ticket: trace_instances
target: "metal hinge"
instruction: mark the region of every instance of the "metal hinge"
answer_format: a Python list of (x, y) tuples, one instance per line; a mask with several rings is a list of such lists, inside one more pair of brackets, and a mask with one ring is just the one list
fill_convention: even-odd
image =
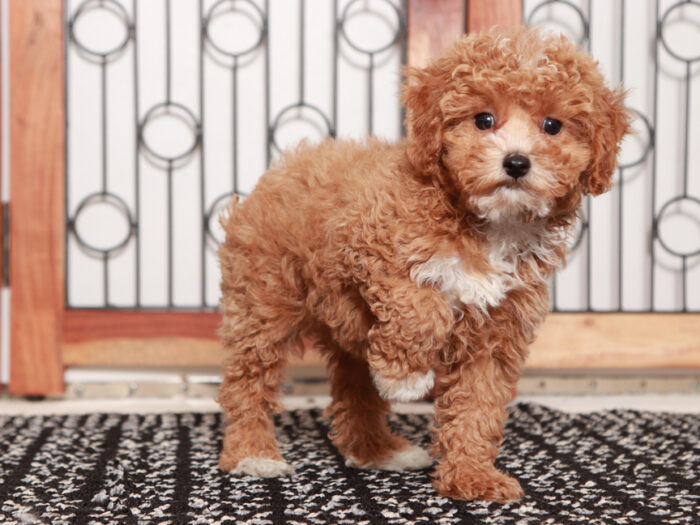
[(10, 218), (9, 209), (9, 202), (1, 202), (2, 210), (2, 282), (2, 286), (6, 287), (9, 286), (9, 274), (10, 270), (9, 265), (9, 249), (10, 245), (9, 240), (9, 234), (10, 230), (9, 225)]

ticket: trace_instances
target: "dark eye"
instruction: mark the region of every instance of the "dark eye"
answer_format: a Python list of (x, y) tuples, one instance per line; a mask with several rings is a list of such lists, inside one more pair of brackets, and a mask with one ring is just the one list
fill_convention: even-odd
[(547, 117), (543, 121), (542, 128), (544, 132), (551, 135), (555, 135), (559, 133), (562, 127), (561, 121)]
[(489, 113), (480, 113), (475, 116), (474, 121), (477, 128), (481, 130), (486, 130), (492, 128), (495, 124), (495, 119), (493, 115)]

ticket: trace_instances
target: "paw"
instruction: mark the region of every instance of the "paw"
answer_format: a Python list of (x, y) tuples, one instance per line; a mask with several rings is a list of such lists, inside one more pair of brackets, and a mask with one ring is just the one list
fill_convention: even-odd
[(435, 489), (442, 496), (471, 501), (476, 500), (493, 501), (501, 503), (516, 501), (523, 497), (524, 493), (518, 481), (504, 473), (495, 470), (486, 474), (482, 472), (476, 472), (470, 475), (465, 473), (457, 478), (449, 481), (439, 478), (434, 482)]
[(380, 461), (361, 464), (353, 457), (349, 457), (346, 461), (346, 466), (357, 468), (396, 471), (417, 470), (427, 468), (433, 464), (433, 460), (429, 453), (417, 445), (411, 445), (403, 449), (394, 452), (388, 457)]
[(427, 451), (416, 445), (411, 445), (403, 449), (395, 452), (390, 456), (378, 464), (377, 468), (381, 470), (401, 471), (408, 470), (417, 470), (427, 468), (433, 464), (433, 459)]
[(232, 469), (224, 469), (235, 475), (247, 475), (257, 477), (268, 478), (289, 476), (295, 473), (293, 467), (286, 462), (282, 460), (258, 457), (249, 457), (241, 459)]
[(434, 371), (430, 370), (426, 373), (420, 372), (413, 372), (401, 379), (390, 379), (383, 376), (378, 372), (373, 373), (373, 380), (380, 396), (388, 401), (409, 402), (423, 399), (431, 390), (434, 384), (435, 379), (435, 375)]

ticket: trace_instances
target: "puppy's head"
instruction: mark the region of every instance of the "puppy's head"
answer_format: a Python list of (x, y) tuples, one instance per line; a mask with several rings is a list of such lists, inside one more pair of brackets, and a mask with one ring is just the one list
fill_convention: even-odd
[(546, 36), (537, 30), (519, 28), (502, 32), (495, 31), (468, 36), (457, 42), (448, 55), (431, 63), (423, 69), (407, 68), (403, 99), (407, 110), (408, 156), (414, 167), (425, 176), (434, 178), (469, 211), (488, 220), (521, 216), (527, 218), (562, 216), (577, 212), (582, 194), (600, 194), (610, 187), (620, 142), (629, 129), (629, 116), (622, 104), (623, 94), (607, 87), (594, 61), (579, 48), (563, 37)]

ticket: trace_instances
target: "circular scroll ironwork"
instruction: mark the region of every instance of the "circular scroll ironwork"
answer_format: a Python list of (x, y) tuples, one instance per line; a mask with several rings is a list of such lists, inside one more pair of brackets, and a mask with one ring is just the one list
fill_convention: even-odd
[(574, 232), (574, 234), (571, 238), (573, 241), (569, 247), (569, 251), (573, 252), (577, 250), (581, 244), (589, 228), (589, 224), (588, 219), (584, 218), (577, 222), (576, 230), (579, 232)]
[(213, 219), (218, 219), (222, 209), (234, 196), (245, 196), (244, 194), (238, 193), (225, 193), (217, 198), (209, 208), (205, 215), (204, 220), (206, 232), (211, 239), (216, 243), (220, 243), (225, 240), (221, 238), (218, 238), (215, 231), (212, 227), (211, 223)]
[[(157, 159), (170, 163), (180, 160), (188, 156), (196, 149), (200, 142), (201, 138), (201, 126), (194, 114), (184, 105), (174, 102), (164, 102), (154, 106), (147, 112), (139, 126), (138, 133), (139, 142), (146, 150), (150, 155)], [(170, 155), (159, 152), (145, 141), (145, 131), (148, 125), (164, 115), (172, 115), (185, 121), (188, 126), (192, 131), (193, 136), (191, 142), (187, 148), (183, 151)]]
[(624, 163), (619, 163), (618, 168), (625, 169), (634, 167), (644, 162), (654, 147), (655, 140), (654, 131), (647, 117), (637, 110), (631, 108), (627, 108), (628, 111), (636, 115), (643, 124), (647, 134), (647, 143), (640, 156), (635, 160)]
[[(397, 24), (395, 31), (391, 39), (388, 43), (372, 48), (367, 48), (362, 46), (356, 42), (354, 42), (348, 33), (346, 25), (349, 16), (351, 16), (350, 11), (354, 4), (360, 3), (360, 0), (351, 0), (346, 6), (338, 22), (338, 26), (344, 39), (352, 48), (361, 53), (372, 55), (380, 53), (390, 48), (396, 44), (405, 30), (405, 26), (404, 17), (398, 7), (388, 0), (382, 0), (382, 3), (390, 6), (396, 16)], [(365, 11), (376, 14), (376, 12), (365, 7)]]
[[(204, 20), (202, 29), (204, 36), (209, 44), (221, 54), (237, 59), (252, 52), (260, 46), (264, 39), (267, 32), (267, 22), (264, 14), (260, 8), (250, 0), (218, 0), (209, 10)], [(211, 34), (210, 25), (213, 19), (222, 14), (217, 12), (223, 5), (228, 4), (231, 6), (231, 10), (235, 10), (236, 3), (241, 3), (251, 7), (253, 12), (259, 17), (259, 33), (256, 41), (252, 44), (238, 51), (233, 51), (225, 49), (222, 45), (216, 43)]]
[[(126, 47), (132, 36), (133, 32), (133, 26), (125, 9), (119, 3), (114, 0), (87, 0), (78, 7), (69, 23), (69, 33), (71, 41), (87, 56), (102, 63), (114, 58)], [(93, 49), (80, 40), (77, 35), (75, 30), (75, 26), (79, 19), (88, 12), (95, 9), (103, 10), (115, 15), (120, 19), (123, 24), (125, 29), (123, 38), (118, 41), (115, 45), (108, 49), (103, 51)]]
[(685, 57), (674, 51), (671, 48), (664, 36), (664, 27), (669, 16), (674, 10), (687, 6), (693, 6), (700, 9), (700, 4), (689, 1), (681, 1), (669, 7), (663, 15), (658, 25), (657, 30), (658, 37), (661, 41), (663, 46), (670, 55), (677, 59), (687, 63), (691, 63), (700, 60), (700, 54), (693, 57)]
[(700, 245), (696, 248), (691, 247), (688, 251), (681, 252), (671, 247), (669, 243), (665, 241), (661, 233), (660, 224), (663, 220), (665, 214), (667, 214), (671, 206), (676, 203), (687, 202), (697, 205), (698, 209), (698, 221), (700, 221), (700, 199), (690, 196), (679, 196), (671, 199), (661, 208), (655, 220), (655, 234), (660, 243), (667, 252), (678, 257), (692, 257), (700, 254)]
[[(333, 136), (335, 135), (335, 131), (328, 117), (316, 106), (304, 102), (300, 102), (289, 105), (281, 110), (269, 128), (269, 134), (270, 142), (278, 152), (283, 151), (276, 139), (276, 132), (281, 123), (284, 116), (296, 109), (300, 111), (306, 109), (321, 117), (321, 120), (326, 129), (326, 137)], [(304, 118), (297, 115), (296, 120), (301, 120)]]
[(527, 19), (528, 24), (531, 24), (536, 13), (543, 8), (550, 5), (561, 5), (572, 9), (576, 14), (580, 20), (582, 29), (581, 37), (578, 42), (579, 45), (583, 45), (589, 38), (590, 34), (590, 24), (583, 12), (578, 6), (567, 0), (546, 0), (533, 9)]
[[(79, 245), (85, 249), (90, 253), (107, 257), (123, 248), (133, 236), (135, 231), (136, 226), (128, 207), (125, 201), (116, 195), (108, 192), (98, 192), (87, 195), (81, 202), (77, 208), (73, 218), (69, 221), (69, 225)], [(88, 208), (101, 205), (110, 206), (118, 210), (125, 219), (127, 223), (127, 234), (121, 239), (105, 247), (96, 246), (85, 239), (85, 238), (79, 231), (77, 225), (79, 218)]]

